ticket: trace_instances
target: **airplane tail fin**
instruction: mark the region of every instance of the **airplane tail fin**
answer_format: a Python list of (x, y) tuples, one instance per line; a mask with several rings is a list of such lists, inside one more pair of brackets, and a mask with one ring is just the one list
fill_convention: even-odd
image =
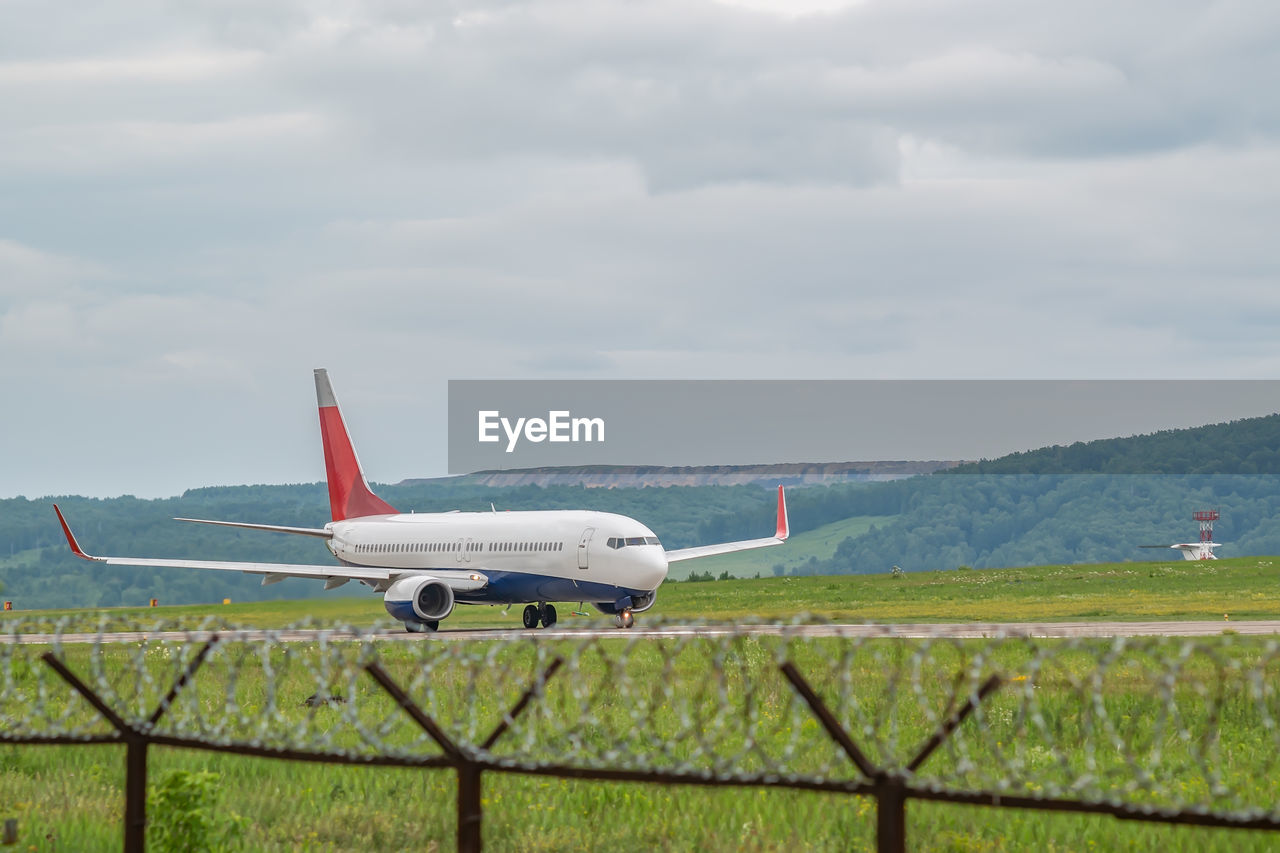
[(332, 517), (334, 521), (375, 515), (396, 514), (396, 510), (374, 494), (368, 485), (351, 442), (326, 370), (321, 368), (314, 371), (319, 415)]

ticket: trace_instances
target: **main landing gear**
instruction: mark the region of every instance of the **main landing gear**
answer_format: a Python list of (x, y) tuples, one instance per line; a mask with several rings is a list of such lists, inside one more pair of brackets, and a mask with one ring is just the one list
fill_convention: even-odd
[(523, 624), (525, 628), (530, 629), (537, 628), (540, 621), (544, 628), (552, 627), (557, 622), (557, 613), (553, 605), (540, 602), (536, 605), (532, 604), (527, 605), (523, 612)]
[(627, 629), (632, 628), (634, 624), (634, 616), (631, 609), (627, 608), (615, 615), (615, 623), (618, 628)]
[(404, 623), (406, 631), (413, 633), (433, 633), (437, 631), (439, 627), (439, 620), (431, 620), (424, 622), (417, 622), (407, 621)]

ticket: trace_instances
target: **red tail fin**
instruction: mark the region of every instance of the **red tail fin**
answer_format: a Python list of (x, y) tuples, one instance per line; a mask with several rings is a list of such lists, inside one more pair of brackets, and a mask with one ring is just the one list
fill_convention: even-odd
[(397, 510), (376, 496), (370, 489), (361, 469), (325, 369), (315, 369), (314, 374), (332, 517), (333, 521), (375, 515), (396, 514)]

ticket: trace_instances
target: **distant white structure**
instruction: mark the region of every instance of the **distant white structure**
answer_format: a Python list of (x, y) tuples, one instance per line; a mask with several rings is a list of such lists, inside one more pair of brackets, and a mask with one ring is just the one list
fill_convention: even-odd
[(1179, 550), (1185, 560), (1207, 560), (1218, 559), (1212, 551), (1222, 543), (1213, 543), (1213, 522), (1221, 518), (1218, 510), (1196, 511), (1192, 516), (1200, 525), (1200, 541), (1195, 543), (1184, 543), (1165, 545), (1145, 545), (1139, 547), (1150, 548), (1169, 548)]

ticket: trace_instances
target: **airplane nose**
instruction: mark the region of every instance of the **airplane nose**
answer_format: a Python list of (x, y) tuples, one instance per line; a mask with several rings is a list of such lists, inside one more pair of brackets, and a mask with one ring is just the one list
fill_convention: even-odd
[(668, 562), (664, 551), (660, 547), (651, 549), (638, 549), (640, 558), (638, 568), (637, 577), (643, 587), (647, 589), (656, 589), (668, 575)]

